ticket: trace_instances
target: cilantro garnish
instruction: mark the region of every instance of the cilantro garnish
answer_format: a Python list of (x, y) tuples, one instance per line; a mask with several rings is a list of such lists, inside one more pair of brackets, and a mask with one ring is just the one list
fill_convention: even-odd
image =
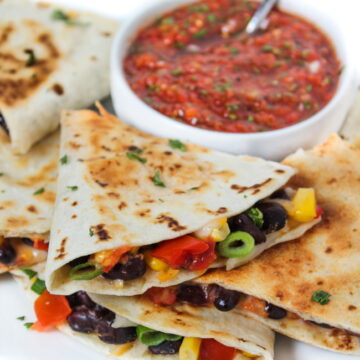
[(35, 271), (29, 268), (21, 268), (20, 270), (27, 275), (29, 279), (31, 279), (35, 277), (38, 273)]
[(35, 323), (31, 322), (26, 322), (28, 323), (24, 323), (24, 326), (28, 329), (30, 329), (33, 325)]
[(67, 164), (68, 162), (68, 156), (65, 154), (64, 156), (60, 158), (60, 161), (61, 165)]
[(85, 23), (71, 19), (70, 16), (63, 11), (59, 9), (55, 9), (52, 13), (51, 18), (54, 20), (62, 21), (66, 23), (68, 25), (85, 25)]
[(174, 149), (177, 149), (183, 152), (187, 151), (187, 149), (186, 145), (185, 145), (179, 140), (170, 139), (169, 142), (170, 147)]
[(77, 191), (78, 190), (78, 186), (67, 186), (68, 189), (72, 191)]
[[(136, 160), (144, 164), (145, 163), (147, 162), (147, 159), (142, 157), (138, 155), (139, 154), (133, 151), (130, 151), (126, 153), (127, 158), (131, 160)], [(141, 150), (140, 148), (139, 150)]]
[(161, 187), (165, 187), (165, 183), (161, 180), (161, 174), (159, 170), (157, 170), (154, 175), (152, 179), (154, 184), (157, 186)]
[(91, 228), (89, 228), (89, 234), (91, 237), (94, 236), (94, 230)]
[(247, 214), (253, 221), (256, 226), (261, 229), (263, 225), (264, 221), (263, 214), (258, 208), (254, 207), (245, 212), (247, 213)]
[(311, 298), (311, 300), (318, 303), (322, 305), (325, 305), (329, 303), (330, 301), (331, 294), (328, 293), (322, 290), (317, 290), (319, 291), (314, 292)]
[(31, 49), (25, 49), (24, 52), (28, 55), (28, 59), (26, 63), (26, 66), (29, 67), (33, 66), (37, 61), (37, 59), (33, 50)]
[(20, 316), (16, 318), (16, 319), (20, 321), (24, 321), (25, 320), (25, 316)]
[(39, 189), (32, 194), (34, 195), (39, 195), (45, 192), (45, 188), (41, 188)]

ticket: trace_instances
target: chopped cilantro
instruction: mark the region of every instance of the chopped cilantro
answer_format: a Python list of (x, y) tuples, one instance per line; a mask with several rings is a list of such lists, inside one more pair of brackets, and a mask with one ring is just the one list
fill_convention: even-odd
[(39, 195), (45, 192), (45, 188), (41, 188), (39, 189), (32, 194), (34, 195)]
[(61, 165), (67, 164), (68, 162), (68, 156), (65, 154), (64, 156), (60, 158), (60, 161)]
[(208, 91), (204, 89), (201, 89), (200, 92), (200, 94), (205, 95), (209, 94), (208, 93)]
[(183, 72), (184, 71), (180, 68), (174, 70), (170, 73), (174, 76), (178, 76), (182, 74)]
[(177, 149), (183, 152), (187, 151), (187, 148), (185, 144), (184, 144), (179, 140), (173, 139), (169, 139), (169, 144), (171, 148), (176, 149)]
[(16, 320), (23, 321), (25, 320), (25, 316), (21, 316), (16, 318), (18, 319)]
[(34, 50), (30, 49), (25, 49), (24, 51), (28, 56), (27, 62), (26, 63), (26, 67), (30, 67), (37, 63), (37, 59), (35, 55)]
[(238, 105), (234, 104), (228, 104), (227, 107), (227, 109), (231, 111), (235, 111), (239, 109)]
[(20, 270), (28, 276), (30, 280), (31, 279), (34, 278), (36, 276), (37, 276), (38, 273), (35, 271), (29, 268), (21, 268)]
[(329, 303), (331, 295), (328, 293), (322, 290), (317, 290), (319, 291), (314, 292), (311, 298), (311, 300), (318, 303), (322, 305), (325, 305)]
[(273, 47), (271, 45), (267, 44), (263, 46), (262, 49), (263, 52), (271, 52), (273, 51)]
[(69, 15), (68, 15), (63, 11), (59, 9), (56, 9), (52, 12), (51, 17), (54, 20), (62, 21), (68, 25), (85, 25), (84, 23), (71, 19)]
[(311, 108), (311, 102), (307, 101), (304, 101), (303, 103), (305, 107), (305, 109), (310, 110)]
[(188, 190), (190, 191), (194, 191), (199, 189), (199, 187), (193, 187)]
[(38, 278), (37, 278), (31, 287), (31, 290), (39, 295), (41, 295), (46, 289), (45, 281)]
[(157, 170), (154, 175), (152, 179), (154, 184), (159, 187), (165, 187), (165, 183), (161, 180), (161, 174), (159, 170)]
[(34, 323), (32, 322), (26, 322), (28, 323), (24, 323), (24, 326), (28, 329), (30, 329)]
[(160, 198), (158, 200), (162, 203), (164, 203), (164, 200)]
[(135, 152), (131, 151), (126, 153), (127, 158), (131, 160), (136, 160), (143, 164), (147, 162), (147, 159), (140, 156)]
[(215, 14), (210, 14), (207, 16), (207, 20), (210, 22), (212, 22), (212, 23), (217, 21), (217, 18)]
[(254, 120), (254, 116), (250, 115), (248, 115), (246, 120), (249, 122), (253, 122)]
[(185, 43), (181, 42), (175, 42), (174, 45), (175, 48), (180, 49), (184, 48), (185, 47)]
[(4, 173), (0, 173), (0, 177), (5, 175), (4, 174)]
[(163, 18), (161, 21), (161, 24), (164, 25), (170, 25), (174, 23), (175, 21), (176, 20), (172, 17), (165, 17), (167, 18)]
[(91, 237), (94, 236), (94, 230), (91, 228), (89, 228), (89, 234)]
[(203, 38), (207, 33), (207, 29), (205, 28), (202, 29), (194, 33), (193, 36), (194, 38), (199, 39)]
[(78, 186), (67, 186), (68, 189), (72, 191), (77, 191), (78, 190)]
[(307, 85), (305, 89), (306, 89), (306, 93), (307, 91), (308, 93), (312, 91), (312, 85), (310, 84), (308, 85)]
[(258, 208), (254, 207), (250, 209), (245, 213), (253, 220), (253, 221), (256, 226), (261, 229), (263, 225), (264, 221), (263, 214)]
[(226, 90), (231, 88), (232, 87), (232, 83), (230, 82), (225, 83), (227, 84), (221, 85), (214, 85), (214, 89), (219, 92), (224, 92)]
[(237, 119), (237, 115), (232, 113), (227, 116), (232, 120), (236, 120)]
[(209, 10), (209, 6), (205, 4), (202, 4), (198, 5), (197, 4), (189, 6), (188, 10), (192, 12), (208, 12)]

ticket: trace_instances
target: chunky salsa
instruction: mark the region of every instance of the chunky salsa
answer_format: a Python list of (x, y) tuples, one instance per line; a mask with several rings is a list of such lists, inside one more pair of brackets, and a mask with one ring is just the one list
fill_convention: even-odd
[(249, 36), (244, 31), (246, 25), (258, 6), (258, 2), (241, 0), (206, 0), (184, 6), (166, 14), (141, 31), (132, 45), (124, 62), (124, 67), (128, 82), (135, 93), (144, 101), (161, 113), (184, 123), (198, 127), (217, 131), (247, 133), (265, 131), (283, 128), (305, 120), (325, 106), (333, 96), (337, 86), (341, 67), (332, 44), (322, 32), (312, 24), (300, 18), (276, 9), (272, 11), (263, 28), (255, 35)]

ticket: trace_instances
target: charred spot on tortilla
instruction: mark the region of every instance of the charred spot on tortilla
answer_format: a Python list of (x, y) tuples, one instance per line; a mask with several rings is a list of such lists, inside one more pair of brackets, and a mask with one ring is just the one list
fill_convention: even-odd
[(117, 199), (121, 198), (119, 197), (121, 196), (117, 193), (113, 192), (108, 192), (107, 195), (112, 198)]
[(28, 211), (33, 213), (37, 213), (38, 212), (35, 206), (33, 205), (29, 205), (27, 208)]
[(272, 182), (273, 180), (272, 178), (268, 178), (261, 183), (258, 183), (251, 186), (243, 186), (235, 184), (231, 185), (231, 189), (236, 191), (240, 194), (248, 190), (254, 190), (259, 189)]
[(109, 185), (107, 183), (99, 181), (100, 180), (95, 180), (95, 181), (99, 186), (103, 187), (107, 187)]
[(165, 214), (161, 214), (155, 219), (157, 220), (156, 223), (161, 224), (166, 223), (169, 228), (174, 231), (178, 232), (186, 229), (186, 227), (179, 224), (179, 222), (175, 219)]
[(121, 202), (118, 206), (118, 209), (121, 210), (127, 207), (127, 204), (125, 202)]
[(28, 56), (28, 58), (25, 65), (28, 67), (34, 66), (37, 62), (37, 58), (33, 49), (25, 49), (24, 51)]
[(68, 239), (69, 238), (65, 237), (61, 240), (60, 247), (60, 248), (55, 251), (59, 254), (53, 259), (56, 260), (61, 260), (66, 254), (65, 249), (66, 243)]
[(349, 311), (353, 311), (357, 309), (357, 307), (353, 305), (349, 305), (348, 308)]
[(53, 93), (54, 91), (57, 95), (62, 96), (64, 93), (64, 89), (62, 85), (57, 83), (55, 83), (55, 85), (54, 83), (52, 87)]
[(279, 174), (281, 174), (285, 173), (285, 170), (281, 169), (276, 169), (275, 172)]
[(77, 218), (77, 216), (78, 215), (74, 214), (70, 217), (73, 219)]
[(102, 32), (101, 35), (105, 37), (109, 37), (113, 35), (112, 34), (111, 32)]
[(10, 135), (9, 129), (8, 127), (4, 117), (2, 113), (0, 111), (0, 126), (9, 137)]
[(105, 224), (99, 224), (94, 227), (95, 231), (95, 233), (98, 237), (100, 242), (101, 241), (106, 241), (110, 239), (112, 239), (111, 238), (107, 230), (104, 228)]

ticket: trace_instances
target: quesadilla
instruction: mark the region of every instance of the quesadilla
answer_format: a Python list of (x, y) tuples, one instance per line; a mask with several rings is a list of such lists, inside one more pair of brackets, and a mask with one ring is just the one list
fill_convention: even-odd
[(12, 273), (34, 302), (34, 309), (37, 316), (37, 322), (30, 328), (39, 331), (49, 330), (52, 326), (56, 326), (62, 331), (89, 345), (106, 355), (119, 356), (127, 360), (141, 359), (192, 360), (249, 360), (247, 359), (269, 360), (273, 359), (274, 334), (266, 327), (253, 320), (240, 315), (235, 316), (225, 313), (219, 313), (210, 309), (198, 309), (181, 305), (172, 309), (163, 308), (155, 306), (144, 298), (89, 295), (81, 291), (66, 297), (61, 295), (50, 295), (44, 287), (34, 286), (37, 282), (42, 283), (42, 265), (35, 268), (16, 271)]
[(59, 159), (59, 133), (54, 133), (31, 149), (29, 153), (22, 155), (14, 155), (11, 150), (9, 142), (5, 137), (0, 135), (0, 150), (1, 154), (0, 163), (0, 274), (16, 267), (26, 266), (45, 261), (52, 216), (55, 198), (57, 171)]
[(0, 4), (0, 56), (1, 60), (0, 73), (0, 126), (11, 140), (12, 149), (18, 153), (26, 153), (32, 145), (57, 128), (60, 120), (60, 110), (65, 107), (78, 108), (86, 107), (109, 94), (109, 55), (113, 35), (118, 26), (117, 22), (96, 15), (62, 9), (48, 4), (22, 0), (2, 0)]
[(278, 243), (296, 238), (319, 221), (314, 192), (307, 188), (309, 207), (303, 214), (303, 205), (300, 201), (295, 211), (285, 209), (279, 202), (261, 200), (271, 197), (287, 197), (286, 191), (274, 192), (284, 185), (295, 172), (291, 167), (253, 157), (229, 155), (173, 140), (159, 138), (145, 134), (124, 124), (101, 109), (101, 115), (91, 111), (65, 111), (62, 118), (61, 156), (69, 158), (68, 165), (60, 167), (56, 208), (52, 227), (46, 279), (50, 292), (67, 295), (80, 290), (111, 295), (134, 295), (144, 293), (149, 287), (174, 285), (199, 276), (211, 267), (226, 267), (230, 269), (248, 262), (268, 248)]
[[(300, 170), (288, 185), (293, 187), (308, 186), (315, 188), (320, 204), (324, 211), (323, 221), (304, 235), (298, 240), (277, 246), (264, 254), (250, 264), (228, 272), (219, 270), (212, 271), (190, 283), (164, 290), (157, 288), (149, 290), (148, 296), (153, 302), (168, 305), (184, 301), (197, 306), (212, 306), (221, 311), (228, 311), (233, 314), (246, 314), (281, 333), (312, 345), (344, 353), (360, 355), (360, 243), (359, 239), (360, 221), (358, 214), (360, 213), (360, 149), (355, 147), (333, 135), (323, 144), (310, 151), (300, 150), (283, 162)], [(189, 295), (197, 293), (196, 297)], [(194, 298), (199, 300), (194, 304)]]

